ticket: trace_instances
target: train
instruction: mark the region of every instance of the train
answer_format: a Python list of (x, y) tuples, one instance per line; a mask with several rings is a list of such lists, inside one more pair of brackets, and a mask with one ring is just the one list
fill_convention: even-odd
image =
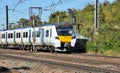
[(0, 47), (5, 48), (12, 48), (10, 47), (14, 48), (25, 49), (33, 51), (32, 50), (38, 51), (36, 50), (49, 50), (50, 52), (59, 51), (71, 52), (72, 51), (78, 47), (77, 49), (80, 49), (79, 46), (80, 43), (79, 42), (78, 43), (79, 39), (77, 39), (77, 35), (75, 30), (74, 25), (70, 24), (71, 23), (62, 22), (60, 23), (50, 24), (46, 24), (34, 27), (30, 26), (29, 27), (17, 28), (16, 29), (0, 31)]

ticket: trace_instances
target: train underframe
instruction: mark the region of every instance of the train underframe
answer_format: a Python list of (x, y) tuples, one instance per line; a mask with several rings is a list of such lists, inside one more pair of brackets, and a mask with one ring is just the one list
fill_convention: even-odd
[(15, 45), (11, 44), (7, 44), (3, 45), (4, 44), (0, 45), (0, 47), (6, 49), (11, 48), (15, 48), (19, 50), (25, 50), (34, 51), (43, 50), (47, 50), (51, 52), (59, 51), (64, 52), (68, 52), (77, 51), (82, 52), (86, 52), (86, 46), (85, 48), (87, 40), (83, 39), (77, 39), (75, 45), (75, 47), (71, 47), (71, 44), (69, 43), (65, 43), (61, 42), (61, 47), (55, 47), (51, 45), (52, 46), (42, 45), (34, 45), (34, 47), (31, 43), (31, 45), (21, 45), (13, 44)]
[[(11, 49), (24, 50), (32, 51), (45, 50), (49, 50), (50, 52), (54, 52), (55, 51), (55, 47), (51, 46), (41, 45), (33, 45), (35, 46), (31, 45), (20, 45), (14, 44), (16, 45), (11, 44), (7, 44), (3, 45), (4, 44), (0, 45), (1, 48), (7, 49)], [(33, 47), (34, 47), (34, 48), (33, 49)]]

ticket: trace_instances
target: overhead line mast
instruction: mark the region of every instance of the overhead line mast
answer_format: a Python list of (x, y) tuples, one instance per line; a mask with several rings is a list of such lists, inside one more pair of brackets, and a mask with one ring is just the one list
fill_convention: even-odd
[(8, 23), (9, 25), (8, 18), (8, 5), (6, 5), (6, 30), (8, 30)]
[(94, 35), (98, 34), (97, 33), (97, 31), (99, 27), (99, 7), (98, 0), (96, 0), (95, 5), (94, 18)]

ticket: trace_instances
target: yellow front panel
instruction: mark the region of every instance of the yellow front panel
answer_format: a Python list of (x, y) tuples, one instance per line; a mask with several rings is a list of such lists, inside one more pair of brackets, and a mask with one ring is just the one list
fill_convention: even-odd
[(63, 42), (71, 42), (72, 36), (59, 36), (60, 41)]

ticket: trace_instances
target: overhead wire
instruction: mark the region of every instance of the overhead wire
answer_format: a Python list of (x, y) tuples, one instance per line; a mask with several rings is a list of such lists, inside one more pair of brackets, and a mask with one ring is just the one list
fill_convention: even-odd
[(14, 12), (18, 5), (26, 1), (29, 1), (27, 0), (19, 0), (16, 4), (12, 11), (13, 12)]
[(60, 2), (61, 4), (62, 2), (62, 0), (58, 0), (57, 4), (55, 1), (56, 0), (52, 0), (51, 5), (50, 5), (44, 8), (50, 8), (46, 10), (52, 11), (50, 12), (52, 13), (53, 12)]
[(53, 12), (55, 9), (59, 4), (59, 3), (63, 3), (61, 2), (63, 1), (59, 0), (52, 10), (51, 12)]
[(89, 2), (93, 0), (86, 0), (86, 1), (75, 6), (76, 7), (83, 5), (84, 6), (88, 4), (89, 3), (91, 3)]

